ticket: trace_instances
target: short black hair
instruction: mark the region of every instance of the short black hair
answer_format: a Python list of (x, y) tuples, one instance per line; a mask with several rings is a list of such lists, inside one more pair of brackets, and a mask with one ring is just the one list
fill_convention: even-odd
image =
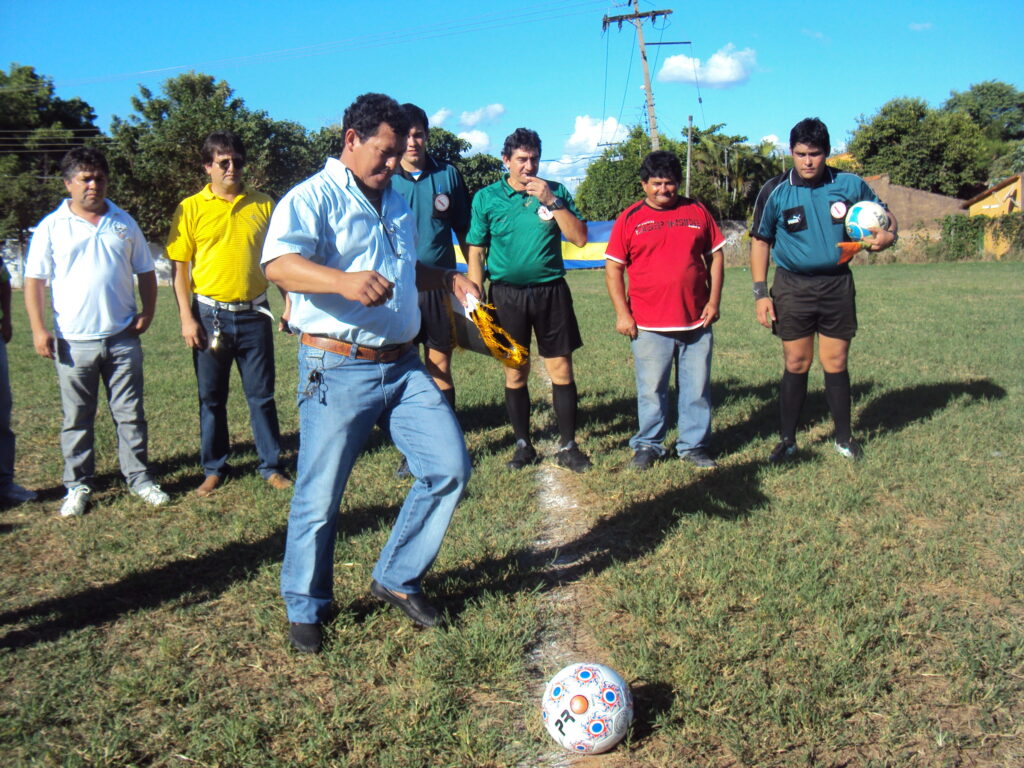
[(678, 156), (673, 152), (665, 150), (657, 150), (648, 154), (642, 162), (640, 170), (640, 179), (646, 183), (650, 178), (670, 178), (678, 184), (682, 179), (682, 169)]
[(230, 131), (218, 131), (208, 134), (201, 148), (201, 155), (204, 166), (212, 163), (216, 154), (227, 154), (232, 153), (237, 155), (244, 161), (246, 157), (246, 152), (243, 141), (234, 133)]
[(102, 171), (105, 175), (109, 175), (109, 168), (105, 156), (100, 150), (90, 147), (79, 146), (72, 149), (65, 154), (60, 163), (60, 170), (63, 178), (67, 181), (71, 181), (79, 171), (85, 170)]
[(396, 135), (403, 137), (407, 135), (409, 128), (409, 122), (401, 106), (392, 98), (384, 94), (376, 93), (364, 93), (356, 98), (354, 102), (345, 110), (342, 127), (343, 133), (353, 129), (362, 142), (375, 135), (382, 123), (389, 125)]
[(539, 136), (535, 131), (522, 127), (517, 129), (505, 139), (502, 151), (502, 157), (509, 158), (518, 149), (536, 150), (539, 156), (541, 152), (541, 141)]
[(790, 133), (790, 150), (800, 143), (822, 149), (827, 156), (830, 152), (830, 139), (828, 130), (825, 124), (817, 117), (808, 117), (795, 124)]
[(409, 124), (409, 131), (416, 125), (421, 125), (425, 132), (429, 133), (429, 120), (424, 110), (415, 104), (409, 103), (403, 103), (401, 108)]

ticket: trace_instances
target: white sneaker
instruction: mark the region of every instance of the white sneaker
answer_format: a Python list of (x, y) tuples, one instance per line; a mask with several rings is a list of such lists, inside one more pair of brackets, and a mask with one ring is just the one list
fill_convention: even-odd
[(159, 485), (154, 483), (139, 489), (133, 489), (132, 493), (136, 495), (152, 506), (161, 506), (168, 503), (170, 499), (169, 495), (162, 490)]
[(0, 502), (13, 505), (36, 500), (37, 494), (33, 491), (27, 489), (13, 482), (0, 491)]
[(71, 517), (83, 515), (91, 496), (91, 488), (85, 485), (78, 485), (69, 489), (61, 508), (60, 513), (60, 517)]

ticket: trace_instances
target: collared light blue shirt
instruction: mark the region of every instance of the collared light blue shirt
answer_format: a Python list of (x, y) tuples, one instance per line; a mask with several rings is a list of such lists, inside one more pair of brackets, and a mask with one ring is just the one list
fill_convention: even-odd
[(271, 217), (261, 259), (262, 266), (285, 254), (295, 253), (317, 264), (347, 272), (374, 270), (394, 284), (393, 296), (383, 306), (367, 307), (336, 294), (291, 293), (292, 307), (289, 324), (298, 331), (328, 336), (362, 346), (378, 347), (411, 341), (419, 331), (420, 317), (416, 284), (416, 228), (414, 216), (405, 200), (389, 186), (383, 191), (380, 214), (359, 188), (351, 171), (338, 158), (329, 158), (323, 170), (290, 190), (279, 202)]

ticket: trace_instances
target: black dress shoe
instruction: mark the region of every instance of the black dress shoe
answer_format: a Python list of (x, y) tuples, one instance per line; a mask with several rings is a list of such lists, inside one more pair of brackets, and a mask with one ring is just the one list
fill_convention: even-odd
[(435, 627), (439, 622), (439, 613), (427, 600), (422, 594), (418, 593), (409, 594), (404, 598), (380, 584), (376, 580), (372, 580), (370, 590), (371, 594), (379, 600), (386, 602), (399, 608), (417, 625), (427, 628)]
[(291, 622), (290, 625), (289, 638), (292, 645), (298, 651), (306, 653), (319, 653), (322, 645), (322, 632), (319, 624)]

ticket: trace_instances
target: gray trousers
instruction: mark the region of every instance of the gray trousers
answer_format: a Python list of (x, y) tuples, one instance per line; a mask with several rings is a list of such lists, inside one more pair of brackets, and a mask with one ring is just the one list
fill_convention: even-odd
[(148, 438), (143, 402), (143, 357), (140, 339), (126, 330), (105, 339), (85, 341), (58, 340), (56, 366), (64, 416), (61, 434), (61, 445), (64, 458), (63, 482), (68, 489), (88, 483), (95, 473), (94, 446), (94, 425), (100, 382), (106, 387), (109, 408), (117, 431), (119, 460), (122, 473), (131, 489), (139, 490), (154, 483), (148, 472), (147, 446)]

